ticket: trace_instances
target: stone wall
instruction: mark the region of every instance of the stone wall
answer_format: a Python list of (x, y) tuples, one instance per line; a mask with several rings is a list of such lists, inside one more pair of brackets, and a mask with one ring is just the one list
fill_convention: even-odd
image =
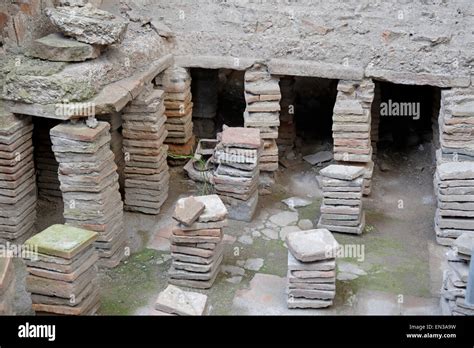
[[(421, 84), (440, 86), (466, 86), (470, 84), (474, 47), (471, 30), (474, 24), (474, 8), (470, 0), (435, 1), (395, 0), (384, 1), (376, 0), (312, 0), (288, 1), (278, 0), (256, 1), (235, 0), (221, 1), (156, 0), (140, 2), (136, 9), (155, 19), (159, 19), (175, 33), (175, 55), (195, 57), (181, 60), (183, 66), (209, 67), (216, 65), (245, 69), (253, 64), (252, 59), (275, 60), (268, 64), (271, 74), (316, 76), (330, 78), (354, 79), (363, 75), (379, 80), (388, 80), (396, 83)], [(104, 4), (109, 10), (119, 11), (113, 1), (105, 0)], [(227, 57), (216, 60), (211, 57)]]

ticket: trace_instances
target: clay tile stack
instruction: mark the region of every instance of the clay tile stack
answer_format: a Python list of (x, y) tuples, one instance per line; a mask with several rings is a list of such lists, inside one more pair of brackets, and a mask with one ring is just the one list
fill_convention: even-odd
[(195, 139), (193, 136), (193, 108), (191, 88), (191, 75), (187, 69), (178, 67), (173, 67), (166, 70), (162, 77), (161, 83), (165, 91), (165, 105), (166, 109), (165, 113), (167, 118), (166, 123), (166, 127), (168, 134), (165, 142), (169, 145), (169, 153), (179, 155), (189, 155), (193, 153)]
[(168, 147), (164, 144), (167, 134), (165, 125), (166, 119), (164, 115), (163, 90), (149, 88), (136, 99), (125, 110), (123, 117), (123, 147), (126, 166), (124, 171), (125, 177), (125, 210), (155, 215), (159, 213), (162, 206), (168, 196), (169, 172), (167, 157)]
[(458, 237), (453, 243), (453, 248), (447, 254), (449, 268), (443, 273), (443, 284), (441, 290), (441, 307), (443, 315), (474, 315), (474, 304), (470, 304), (466, 303), (466, 292), (470, 269), (470, 264), (474, 247), (474, 236), (466, 233)]
[(264, 140), (264, 146), (259, 165), (261, 171), (268, 172), (273, 172), (278, 170), (278, 149), (276, 141), (278, 137), (278, 128), (280, 125), (280, 113), (281, 107), (280, 105), (281, 95), (279, 83), (279, 78), (272, 76), (264, 65), (256, 64), (245, 72), (245, 97), (247, 106), (244, 116), (244, 121), (245, 127), (260, 129), (261, 138)]
[(98, 122), (97, 128), (89, 128), (82, 122), (77, 123), (63, 123), (51, 129), (51, 138), (56, 159), (59, 163), (59, 179), (61, 184), (60, 188), (63, 194), (64, 208), (64, 216), (66, 224), (98, 232), (99, 236), (95, 245), (99, 249), (100, 260), (99, 265), (106, 267), (116, 267), (123, 258), (126, 239), (123, 224), (123, 204), (119, 190), (117, 167), (114, 161), (114, 156), (110, 148), (109, 124), (105, 122)]
[(436, 234), (438, 243), (445, 245), (452, 245), (453, 241), (463, 233), (474, 235), (474, 162), (447, 162), (438, 164), (435, 176), (435, 187), (437, 187), (438, 208), (436, 212), (435, 223)]
[(25, 244), (31, 252), (26, 259), (28, 274), (26, 278), (26, 288), (31, 295), (33, 310), (37, 313), (43, 313), (69, 315), (89, 315), (94, 314), (100, 305), (98, 284), (96, 283), (98, 254), (93, 245), (97, 237), (97, 233), (65, 225), (53, 225), (26, 241)]
[(337, 232), (355, 234), (361, 234), (365, 226), (365, 215), (362, 208), (363, 176), (365, 172), (365, 168), (357, 166), (331, 165), (320, 171), (322, 178), (320, 182), (323, 192), (323, 202), (321, 206), (321, 217), (318, 224), (318, 228), (325, 228), (332, 232)]
[(330, 232), (325, 229), (317, 229), (315, 230), (301, 231), (288, 234), (286, 238), (286, 242), (288, 246), (288, 288), (287, 286), (288, 299), (287, 303), (289, 309), (300, 308), (323, 308), (331, 306), (336, 293), (336, 262), (335, 258), (339, 249), (339, 245)]
[(172, 231), (171, 248), (172, 264), (168, 274), (170, 284), (195, 288), (206, 289), (212, 286), (218, 274), (223, 257), (223, 228), (227, 226), (227, 209), (223, 203), (217, 195), (182, 198), (177, 203), (175, 212), (173, 216), (179, 223)]
[(256, 209), (258, 201), (259, 166), (259, 160), (262, 144), (260, 137), (260, 131), (257, 129), (235, 127), (235, 128), (225, 127), (221, 135), (221, 141), (215, 149), (214, 160), (219, 164), (213, 176), (214, 182), (214, 187), (216, 191), (226, 205), (229, 211), (229, 217), (235, 220), (246, 221), (251, 221)]
[(33, 125), (30, 117), (17, 116), (0, 110), (0, 241), (11, 241), (22, 242), (34, 233), (34, 225), (36, 218), (36, 188), (32, 137)]

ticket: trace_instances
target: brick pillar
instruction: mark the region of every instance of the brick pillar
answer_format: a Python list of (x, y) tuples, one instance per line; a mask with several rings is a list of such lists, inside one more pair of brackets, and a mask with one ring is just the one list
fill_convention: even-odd
[(474, 147), (472, 135), (474, 131), (474, 88), (456, 88), (449, 90), (442, 90), (441, 95), (441, 105), (439, 118), (440, 148), (437, 152), (437, 168), (434, 180), (436, 194), (438, 198), (438, 206), (435, 219), (435, 229), (438, 243), (445, 245), (452, 245), (453, 241), (465, 232), (474, 236)]
[(111, 137), (109, 132), (110, 126), (107, 122), (98, 122), (97, 128), (89, 128), (82, 120), (75, 123), (63, 123), (51, 129), (51, 138), (56, 159), (59, 163), (59, 178), (64, 204), (64, 216), (66, 224), (100, 233), (97, 240), (94, 244), (100, 253), (99, 265), (112, 268), (118, 265), (125, 255), (126, 237), (123, 225), (123, 205), (119, 189), (117, 169), (110, 146)]
[(31, 117), (19, 116), (0, 111), (0, 242), (8, 241), (18, 243), (22, 243), (34, 233), (34, 224), (36, 220), (36, 211), (37, 191), (36, 187), (32, 137), (33, 127)]
[(188, 69), (174, 66), (168, 69), (156, 79), (157, 86), (165, 90), (165, 103), (166, 127), (168, 134), (165, 142), (169, 147), (169, 152), (170, 156), (168, 161), (170, 165), (180, 165), (187, 162), (189, 158), (180, 159), (181, 156), (188, 157), (194, 155), (195, 137), (193, 134), (193, 124), (192, 120), (193, 114), (193, 107), (191, 89), (191, 76)]
[(123, 148), (125, 159), (125, 210), (154, 215), (158, 214), (162, 205), (168, 197), (169, 171), (167, 160), (168, 146), (163, 144), (168, 134), (165, 126), (166, 118), (164, 114), (165, 110), (163, 100), (164, 90), (154, 89), (150, 87), (126, 108), (122, 117), (124, 121), (123, 126)]
[(278, 149), (276, 141), (278, 137), (278, 128), (280, 125), (281, 95), (279, 83), (279, 78), (272, 76), (265, 65), (260, 64), (256, 64), (245, 72), (245, 97), (247, 105), (244, 115), (244, 123), (245, 127), (260, 129), (260, 133), (264, 143), (264, 148), (259, 162), (260, 172), (260, 192), (264, 192), (270, 189), (274, 181), (274, 174), (278, 169)]
[(372, 103), (374, 99), (374, 90), (375, 86), (371, 79), (366, 79), (361, 81), (351, 81), (341, 80), (338, 85), (338, 94), (334, 108), (333, 121), (334, 156), (335, 160), (348, 164), (364, 166), (366, 169), (364, 176), (364, 195), (369, 195), (371, 191), (371, 179), (373, 174), (374, 164), (372, 160), (371, 129), (371, 113)]
[(280, 123), (277, 142), (280, 149), (289, 150), (293, 149), (296, 136), (296, 126), (294, 118), (295, 89), (294, 91), (295, 79), (292, 77), (282, 77), (280, 80), (280, 85), (282, 98), (280, 102), (281, 107), (280, 118)]
[(379, 132), (380, 118), (381, 96), (381, 88), (379, 84), (375, 84), (374, 98), (371, 109), (371, 141), (373, 153), (373, 157), (375, 158), (377, 153), (377, 144), (379, 140)]

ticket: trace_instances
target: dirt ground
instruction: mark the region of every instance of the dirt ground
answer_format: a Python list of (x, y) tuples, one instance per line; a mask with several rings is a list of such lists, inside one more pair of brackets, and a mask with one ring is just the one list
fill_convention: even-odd
[[(362, 236), (335, 234), (336, 239), (343, 245), (357, 246), (363, 253), (356, 257), (338, 259), (337, 295), (333, 307), (323, 310), (287, 310), (286, 302), (287, 249), (284, 242), (285, 234), (308, 226), (308, 219), (316, 227), (321, 201), (321, 192), (315, 179), (321, 167), (313, 167), (301, 159), (301, 154), (289, 162), (289, 167), (280, 169), (272, 194), (260, 197), (258, 210), (252, 223), (232, 221), (225, 231), (225, 255), (222, 269), (212, 289), (200, 292), (209, 295), (210, 315), (250, 315), (281, 314), (285, 315), (376, 314), (417, 314), (432, 315), (439, 314), (439, 292), (446, 248), (436, 245), (433, 222), (436, 205), (432, 180), (434, 168), (430, 146), (428, 144), (399, 152), (387, 150), (379, 152), (373, 182), (372, 195), (364, 200), (367, 226)], [(169, 238), (174, 222), (170, 216), (178, 197), (208, 193), (208, 188), (199, 187), (185, 176), (181, 168), (172, 168), (172, 177), (168, 200), (157, 217), (125, 213), (125, 224), (132, 253), (117, 269), (100, 271), (99, 280), (102, 291), (102, 304), (98, 315), (142, 314), (149, 315), (156, 314), (153, 307), (157, 294), (167, 286), (167, 271), (170, 267)], [(16, 304), (17, 314), (32, 314), (29, 297), (24, 288), (25, 269), (20, 259), (15, 261), (18, 276)], [(38, 230), (62, 221), (60, 205), (49, 202), (41, 202), (38, 217)], [(290, 197), (305, 198), (311, 204), (292, 210), (280, 201)], [(305, 151), (319, 150), (317, 146)]]

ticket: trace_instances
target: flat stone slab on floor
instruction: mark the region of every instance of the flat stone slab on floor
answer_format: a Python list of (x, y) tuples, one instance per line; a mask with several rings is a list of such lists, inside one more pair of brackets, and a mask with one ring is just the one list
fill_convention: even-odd
[(303, 161), (304, 160), (312, 165), (315, 165), (321, 163), (330, 161), (334, 158), (332, 152), (328, 151), (321, 151), (316, 153), (303, 157)]
[(173, 285), (169, 285), (166, 289), (161, 292), (156, 300), (155, 307), (156, 310), (171, 314), (184, 315), (204, 315), (207, 308), (207, 296), (203, 294), (195, 292), (184, 291)]

